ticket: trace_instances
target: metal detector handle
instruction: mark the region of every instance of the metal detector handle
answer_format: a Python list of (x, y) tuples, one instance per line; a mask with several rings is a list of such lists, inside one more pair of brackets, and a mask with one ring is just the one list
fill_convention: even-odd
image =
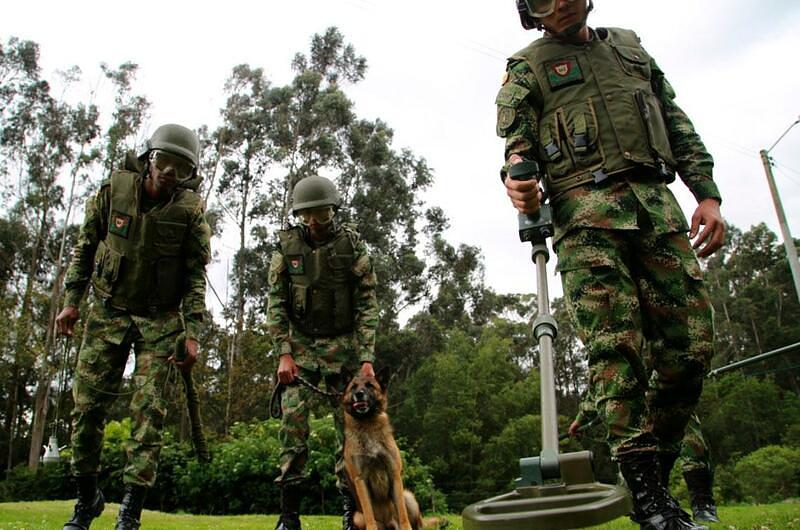
[[(542, 187), (542, 203), (538, 211), (533, 214), (518, 213), (518, 234), (521, 242), (529, 242), (533, 245), (544, 244), (546, 239), (553, 236), (552, 210), (549, 203), (547, 203), (547, 190)], [(508, 175), (512, 180), (523, 181), (537, 180), (541, 182), (539, 178), (540, 173), (539, 166), (535, 161), (523, 161), (509, 167)]]

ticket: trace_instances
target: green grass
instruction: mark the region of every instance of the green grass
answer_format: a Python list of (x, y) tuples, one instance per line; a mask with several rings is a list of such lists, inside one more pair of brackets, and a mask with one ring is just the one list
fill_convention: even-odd
[[(727, 506), (719, 508), (722, 523), (710, 525), (711, 530), (800, 530), (800, 503), (781, 503), (777, 504), (746, 506)], [(143, 528), (147, 530), (187, 530), (220, 529), (224, 530), (273, 529), (276, 523), (277, 515), (219, 516), (202, 516), (145, 511), (143, 515)], [(42, 501), (18, 503), (0, 503), (0, 530), (60, 530), (72, 511), (73, 501)], [(337, 516), (303, 516), (303, 530), (340, 530), (341, 518)], [(113, 530), (118, 504), (107, 504), (105, 512), (92, 526), (92, 530)], [(611, 530), (637, 530), (627, 518), (621, 518), (609, 523), (591, 528)], [(460, 515), (449, 515), (450, 530), (463, 530)]]

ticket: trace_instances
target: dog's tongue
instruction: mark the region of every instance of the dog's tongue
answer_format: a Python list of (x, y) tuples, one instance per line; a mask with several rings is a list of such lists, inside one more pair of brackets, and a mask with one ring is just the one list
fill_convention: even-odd
[(353, 408), (356, 412), (363, 413), (368, 411), (369, 409), (369, 403), (365, 401), (358, 401), (353, 403)]

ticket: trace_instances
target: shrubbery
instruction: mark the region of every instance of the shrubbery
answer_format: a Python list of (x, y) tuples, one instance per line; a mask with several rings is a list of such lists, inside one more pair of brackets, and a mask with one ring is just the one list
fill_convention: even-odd
[[(157, 510), (215, 514), (272, 513), (279, 512), (279, 490), (274, 481), (277, 475), (280, 450), (277, 421), (235, 424), (228, 439), (209, 442), (214, 461), (205, 465), (195, 462), (188, 445), (177, 443), (169, 433), (165, 433), (165, 444), (162, 448), (157, 484), (148, 492), (146, 507)], [(337, 490), (334, 472), (336, 437), (332, 416), (312, 420), (312, 434), (309, 440), (308, 480), (302, 512), (309, 514), (340, 513), (341, 499)], [(41, 466), (35, 473), (19, 465), (0, 486), (0, 502), (75, 498), (75, 489), (69, 474), (69, 453), (65, 451), (59, 464)], [(122, 474), (126, 459), (124, 447), (130, 432), (130, 420), (110, 422), (106, 427), (100, 484), (108, 500), (118, 502), (122, 495)], [(415, 492), (423, 510), (435, 509), (442, 512), (447, 510), (443, 494), (434, 487), (429, 470), (415, 456), (404, 451), (406, 485)]]
[(781, 446), (766, 446), (751, 453), (740, 460), (736, 464), (734, 469), (740, 485), (740, 490), (746, 501), (765, 503), (775, 502), (800, 495), (800, 449)]

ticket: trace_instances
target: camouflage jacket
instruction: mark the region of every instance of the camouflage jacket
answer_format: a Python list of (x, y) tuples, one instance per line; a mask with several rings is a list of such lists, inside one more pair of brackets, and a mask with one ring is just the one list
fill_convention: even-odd
[[(86, 202), (85, 215), (76, 244), (73, 250), (71, 262), (65, 276), (65, 305), (78, 307), (92, 278), (95, 265), (95, 254), (99, 243), (107, 237), (107, 228), (110, 221), (110, 211), (111, 193), (109, 181), (104, 181), (97, 193)], [(205, 217), (204, 209), (201, 207), (192, 213), (188, 234), (183, 244), (183, 255), (185, 275), (181, 307), (181, 311), (188, 337), (196, 338), (205, 309), (205, 267), (209, 263), (211, 255), (210, 245), (211, 231)], [(153, 207), (158, 208), (158, 203), (152, 201)]]
[[(589, 184), (566, 191), (553, 201), (553, 211), (556, 242), (572, 228), (585, 227), (612, 229), (637, 229), (644, 213), (658, 233), (668, 233), (688, 230), (685, 217), (667, 184), (644, 171), (609, 177), (602, 185)], [(674, 101), (675, 92), (653, 59), (649, 63), (652, 89), (660, 104), (677, 172), (698, 202), (708, 198), (722, 199), (712, 176), (713, 160), (686, 114)], [(528, 62), (519, 58), (511, 58), (508, 63), (501, 94), (508, 84), (516, 84), (520, 88), (516, 92), (527, 95), (514, 102), (513, 120), (507, 109), (498, 105), (498, 119), (497, 134), (505, 140), (505, 161), (514, 153), (527, 160), (540, 160), (539, 123), (543, 99), (549, 92), (541, 88)], [(602, 41), (604, 30), (592, 31), (592, 38)], [(565, 55), (569, 55), (573, 45), (562, 42)], [(503, 166), (500, 176), (504, 179), (507, 166)], [(631, 116), (638, 121), (640, 116)]]
[[(375, 334), (378, 322), (378, 308), (376, 294), (377, 281), (366, 244), (358, 237), (355, 243), (352, 272), (356, 280), (353, 286), (353, 294), (354, 330), (352, 334), (355, 344), (356, 354), (360, 362), (374, 362)], [(289, 317), (288, 311), (290, 280), (290, 276), (280, 243), (278, 243), (271, 259), (268, 277), (268, 296), (267, 325), (273, 344), (273, 350), (280, 355), (291, 354), (296, 357), (298, 352), (307, 350), (297, 345), (299, 341), (307, 342), (311, 337), (304, 337), (302, 333), (295, 328)], [(337, 226), (336, 231), (345, 229)]]

